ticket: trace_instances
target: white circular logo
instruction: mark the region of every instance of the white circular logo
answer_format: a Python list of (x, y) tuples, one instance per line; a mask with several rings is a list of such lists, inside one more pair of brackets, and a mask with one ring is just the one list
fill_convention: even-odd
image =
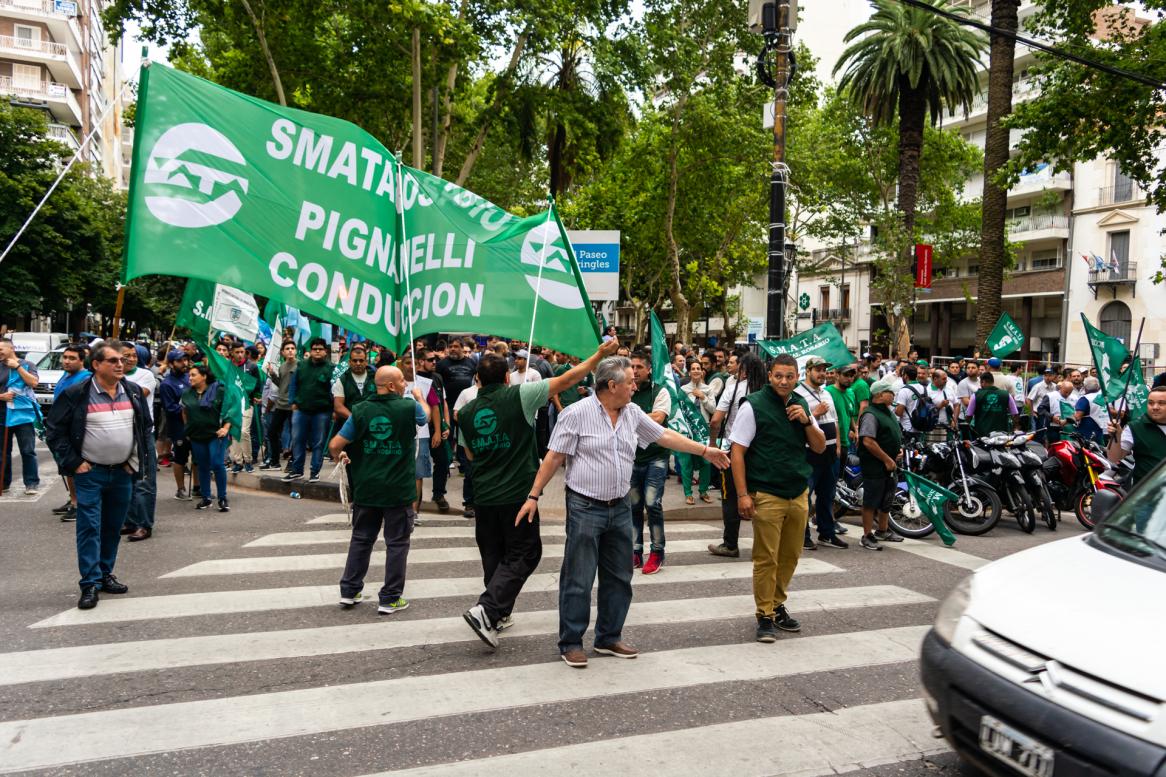
[(248, 192), (249, 180), (238, 173), (247, 165), (241, 153), (222, 133), (202, 123), (186, 123), (172, 127), (160, 136), (150, 152), (143, 181), (152, 185), (144, 199), (149, 210), (160, 221), (176, 227), (197, 228), (218, 225), (231, 219), (243, 205), (240, 195)]
[[(576, 309), (584, 307), (583, 297), (572, 272), (570, 258), (556, 223), (546, 222), (527, 232), (521, 250), (521, 262), (539, 268), (541, 259), (542, 274), (541, 283), (536, 270), (534, 275), (524, 275), (530, 287), (545, 301), (563, 309)], [(572, 281), (566, 282), (548, 277), (549, 273), (566, 274)]]

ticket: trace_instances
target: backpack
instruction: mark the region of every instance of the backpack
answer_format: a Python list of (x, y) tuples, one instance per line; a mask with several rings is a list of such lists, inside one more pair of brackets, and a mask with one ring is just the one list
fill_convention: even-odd
[(928, 432), (934, 430), (938, 424), (938, 411), (925, 391), (917, 392), (910, 386), (906, 386), (917, 398), (916, 404), (910, 415), (911, 426), (915, 432)]

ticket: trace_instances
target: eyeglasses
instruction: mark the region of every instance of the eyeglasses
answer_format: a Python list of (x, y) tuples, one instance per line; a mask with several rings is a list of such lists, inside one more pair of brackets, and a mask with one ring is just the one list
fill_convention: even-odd
[(109, 357), (105, 358), (99, 359), (94, 359), (91, 361), (105, 362), (113, 364), (124, 364), (126, 361), (126, 359), (119, 357)]

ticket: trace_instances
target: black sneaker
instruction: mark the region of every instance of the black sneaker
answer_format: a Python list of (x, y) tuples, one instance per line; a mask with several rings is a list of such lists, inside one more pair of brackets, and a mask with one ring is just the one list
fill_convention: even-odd
[(848, 533), (848, 528), (841, 523), (835, 521), (835, 533), (838, 535), (843, 535)]
[(265, 471), (276, 470), (280, 469), (280, 465), (273, 463), (269, 461), (264, 461), (259, 467), (259, 471)]
[(812, 538), (808, 537), (804, 537), (803, 548), (805, 550), (817, 550), (817, 545)]
[(291, 481), (303, 478), (303, 473), (298, 473), (290, 471), (283, 476), (282, 480), (287, 481)]
[(762, 617), (757, 619), (756, 636), (756, 641), (764, 643), (773, 643), (777, 641), (778, 635), (774, 620), (768, 617)]
[(732, 548), (723, 543), (718, 544), (709, 544), (707, 547), (708, 552), (712, 555), (720, 557), (735, 558), (739, 558), (740, 554), (739, 548)]
[(796, 632), (800, 631), (800, 623), (789, 614), (784, 604), (777, 607), (773, 621), (775, 626), (779, 629), (789, 632)]
[(191, 497), (202, 497), (200, 486), (195, 485), (191, 487), (190, 493)]
[(218, 511), (221, 513), (229, 512), (230, 509), (229, 504), (227, 499), (223, 498), (223, 499), (218, 500)]
[(196, 504), (195, 509), (200, 510), (204, 510), (211, 506), (213, 500), (204, 497)]
[(887, 531), (875, 531), (875, 538), (881, 542), (902, 542), (903, 538), (889, 530)]
[(476, 516), (475, 509), (469, 505), (465, 505), (463, 509), (463, 517), (470, 519), (474, 519)]
[(873, 534), (864, 534), (860, 542), (862, 548), (870, 550), (881, 551), (882, 547), (877, 540), (876, 535), (872, 533)]
[(311, 474), (309, 478), (309, 482), (319, 482), (320, 480), (320, 475), (317, 473), (313, 474)]
[(826, 539), (819, 537), (818, 541), (820, 545), (840, 549), (848, 549), (848, 543), (837, 537)]
[(82, 610), (95, 608), (99, 599), (97, 586), (92, 585), (82, 587), (77, 607)]
[(438, 509), (439, 513), (447, 513), (450, 511), (450, 507), (449, 503), (445, 497), (442, 496), (434, 498), (434, 503)]
[(109, 574), (102, 578), (101, 587), (101, 592), (109, 594), (124, 594), (128, 592), (128, 586), (122, 583), (113, 575)]
[(52, 514), (56, 515), (60, 515), (69, 512), (73, 510), (73, 506), (71, 502), (67, 501), (67, 502), (57, 508), (53, 508)]
[(75, 522), (77, 517), (76, 513), (76, 509), (71, 506), (71, 510), (59, 515), (60, 522)]

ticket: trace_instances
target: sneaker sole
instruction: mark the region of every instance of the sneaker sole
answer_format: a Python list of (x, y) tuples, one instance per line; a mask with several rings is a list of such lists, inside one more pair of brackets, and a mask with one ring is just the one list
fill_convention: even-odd
[(465, 612), (462, 617), (482, 642), (494, 649), (498, 648), (498, 641), (496, 637), (491, 639), (489, 635), (484, 632), (481, 626), (473, 616), (469, 612)]
[(793, 633), (800, 632), (800, 623), (798, 626), (794, 627), (783, 626), (775, 623), (776, 628), (786, 632)]
[(338, 605), (345, 609), (350, 609), (360, 604), (360, 600), (350, 602), (340, 601)]
[(635, 659), (640, 653), (626, 654), (618, 653), (608, 648), (595, 647), (594, 652), (598, 654), (625, 659)]
[(880, 546), (872, 547), (868, 545), (861, 545), (862, 548), (867, 550), (874, 551), (880, 551), (884, 549)]
[(756, 641), (760, 643), (774, 643), (778, 640), (776, 636), (767, 634), (756, 638)]
[(572, 661), (567, 659), (565, 655), (561, 655), (562, 660), (570, 667), (575, 668), (586, 668), (588, 664), (587, 660), (580, 661)]
[(382, 614), (389, 615), (402, 611), (410, 606), (407, 604), (396, 608), (378, 607), (378, 614)]

